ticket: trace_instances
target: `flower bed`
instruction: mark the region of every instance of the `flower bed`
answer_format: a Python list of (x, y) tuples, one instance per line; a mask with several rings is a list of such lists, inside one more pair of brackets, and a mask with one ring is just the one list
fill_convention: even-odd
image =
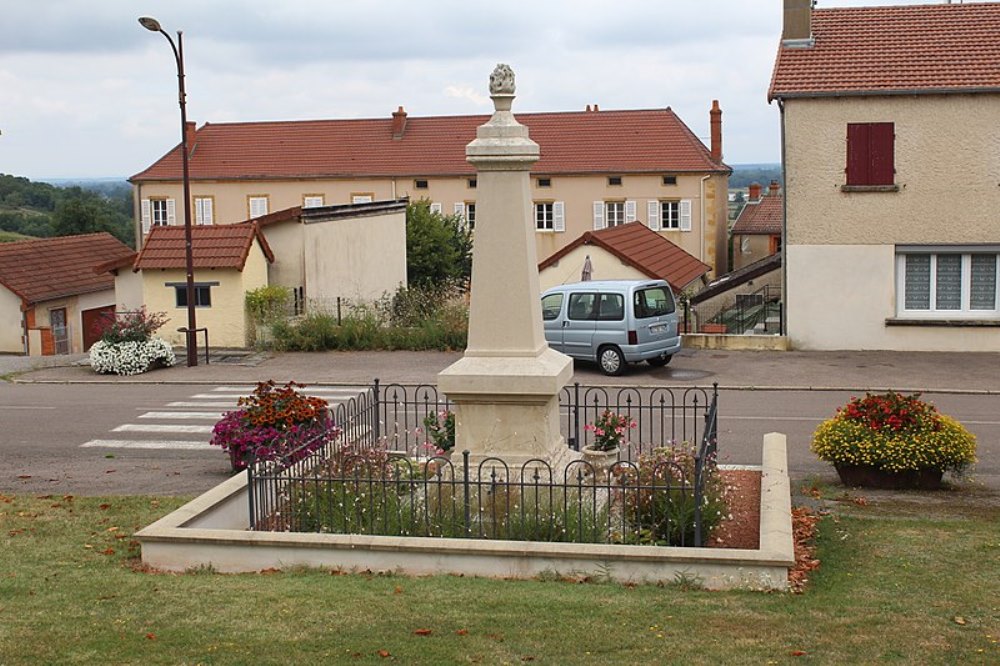
[(175, 364), (176, 357), (171, 347), (162, 338), (154, 337), (154, 333), (168, 321), (163, 313), (147, 313), (144, 306), (137, 310), (104, 314), (95, 325), (95, 329), (102, 337), (90, 347), (89, 354), (91, 367), (100, 374), (135, 375), (160, 367), (168, 367)]

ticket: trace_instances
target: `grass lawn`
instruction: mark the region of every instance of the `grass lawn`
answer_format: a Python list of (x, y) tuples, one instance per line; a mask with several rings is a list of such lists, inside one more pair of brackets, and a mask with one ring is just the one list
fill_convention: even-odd
[(234, 575), (197, 571), (182, 575), (147, 573), (139, 569), (131, 533), (183, 503), (181, 498), (43, 498), (0, 494), (0, 664), (49, 663), (382, 663), (659, 663), (762, 664), (805, 663), (1000, 664), (1000, 508), (967, 500), (957, 509), (950, 504), (912, 509), (905, 501), (843, 501), (820, 525), (818, 556), (822, 562), (803, 595), (705, 591), (683, 587), (436, 577), (424, 578), (315, 570)]

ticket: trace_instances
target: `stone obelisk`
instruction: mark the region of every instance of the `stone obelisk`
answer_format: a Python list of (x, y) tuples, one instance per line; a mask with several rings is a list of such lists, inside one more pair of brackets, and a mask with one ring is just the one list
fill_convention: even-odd
[(477, 129), (477, 138), (466, 146), (467, 160), (477, 168), (477, 219), (473, 256), (468, 342), (464, 357), (437, 375), (439, 388), (456, 406), (456, 451), (469, 450), (474, 463), (492, 455), (515, 465), (536, 457), (558, 466), (569, 453), (559, 430), (558, 395), (572, 377), (572, 359), (548, 348), (543, 334), (529, 170), (539, 157), (539, 146), (529, 138), (528, 128), (518, 123), (511, 112), (515, 89), (512, 69), (498, 64), (490, 78), (490, 93), (496, 109), (489, 121)]

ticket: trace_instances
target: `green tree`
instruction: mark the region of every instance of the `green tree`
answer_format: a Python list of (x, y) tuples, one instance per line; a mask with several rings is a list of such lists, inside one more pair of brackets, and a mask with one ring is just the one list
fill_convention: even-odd
[(472, 237), (460, 215), (446, 216), (430, 210), (430, 201), (420, 200), (409, 205), (406, 214), (407, 258), (407, 278), (410, 285), (415, 287), (430, 286), (467, 285), (471, 275), (472, 253)]

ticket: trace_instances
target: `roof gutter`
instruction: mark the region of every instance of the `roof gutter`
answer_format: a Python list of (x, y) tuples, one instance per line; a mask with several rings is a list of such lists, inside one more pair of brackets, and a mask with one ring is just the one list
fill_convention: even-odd
[(822, 98), (853, 96), (863, 97), (929, 95), (964, 94), (1000, 94), (1000, 87), (977, 87), (973, 88), (961, 87), (954, 87), (950, 88), (916, 89), (855, 90), (846, 90), (807, 92), (769, 93), (768, 98), (769, 103), (774, 100), (793, 99)]

